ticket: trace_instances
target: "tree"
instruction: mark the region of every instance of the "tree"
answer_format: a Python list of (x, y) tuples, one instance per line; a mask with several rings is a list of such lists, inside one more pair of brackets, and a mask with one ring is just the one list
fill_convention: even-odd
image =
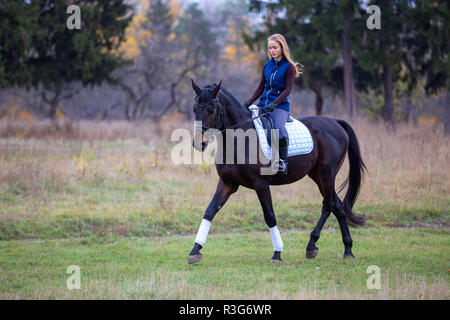
[(216, 43), (217, 36), (213, 29), (212, 25), (206, 18), (196, 3), (191, 4), (177, 17), (172, 12), (169, 3), (161, 0), (151, 1), (149, 8), (140, 15), (134, 25), (133, 35), (136, 39), (138, 52), (136, 56), (134, 65), (124, 70), (117, 83), (129, 97), (133, 111), (130, 115), (127, 109), (127, 119), (132, 120), (146, 117), (159, 121), (172, 107), (181, 112), (186, 113), (180, 100), (182, 90), (180, 87), (187, 78), (197, 72), (207, 73), (215, 65), (211, 61), (216, 60), (219, 47)]
[(373, 86), (377, 86), (380, 80), (383, 86), (384, 102), (382, 116), (385, 121), (394, 123), (394, 109), (393, 96), (394, 84), (398, 81), (406, 82), (408, 89), (405, 94), (410, 95), (414, 88), (420, 84), (419, 79), (425, 76), (426, 80), (425, 88), (427, 93), (435, 93), (448, 85), (448, 53), (449, 19), (448, 2), (444, 1), (384, 0), (372, 3), (380, 5), (381, 11), (381, 30), (366, 30), (367, 41), (358, 49), (356, 56), (365, 72), (369, 73), (373, 80)]
[(450, 58), (448, 54), (450, 50), (450, 14), (449, 1), (416, 1), (413, 9), (409, 10), (408, 15), (408, 24), (413, 31), (409, 37), (405, 38), (405, 44), (408, 54), (406, 58), (408, 69), (415, 70), (425, 79), (425, 92), (428, 94), (437, 94), (444, 91), (446, 96), (446, 102), (443, 106), (444, 123), (445, 133), (450, 135), (450, 104), (449, 100), (450, 84), (449, 76), (450, 70)]
[[(70, 97), (73, 93), (67, 93), (66, 89), (72, 84), (78, 82), (84, 86), (98, 84), (104, 81), (112, 81), (111, 76), (112, 71), (128, 62), (117, 54), (117, 50), (124, 38), (124, 32), (132, 16), (131, 7), (122, 0), (103, 1), (79, 1), (48, 0), (44, 1), (4, 1), (0, 3), (0, 81), (1, 87), (8, 87), (19, 86), (28, 88), (32, 87), (42, 90), (42, 99), (49, 107), (47, 113), (50, 118), (55, 119), (59, 103), (62, 99)], [(77, 4), (81, 10), (81, 29), (69, 30), (66, 23), (69, 16), (67, 12), (68, 4)]]
[[(344, 91), (346, 110), (347, 114), (351, 117), (357, 114), (355, 99), (354, 69), (353, 64), (352, 41), (352, 25), (355, 26), (355, 18), (361, 18), (361, 15), (358, 15), (359, 4), (357, 0), (344, 0), (339, 7), (340, 14), (337, 16), (343, 19), (341, 35), (342, 41), (342, 51), (344, 70)], [(355, 17), (355, 11), (357, 14)]]
[[(167, 69), (170, 53), (173, 52), (173, 45), (169, 38), (173, 31), (174, 17), (168, 4), (160, 0), (155, 1), (151, 1), (148, 7), (143, 2), (140, 14), (135, 16), (131, 27), (128, 31), (128, 38), (133, 40), (137, 51), (134, 57), (134, 63), (119, 72), (117, 78), (116, 83), (123, 91), (129, 100), (125, 105), (125, 115), (127, 120), (136, 120), (144, 116), (145, 112), (152, 109), (154, 92), (161, 89), (167, 84), (169, 71)], [(120, 49), (123, 51), (129, 49), (125, 46)], [(164, 113), (165, 112), (161, 112), (161, 117)]]

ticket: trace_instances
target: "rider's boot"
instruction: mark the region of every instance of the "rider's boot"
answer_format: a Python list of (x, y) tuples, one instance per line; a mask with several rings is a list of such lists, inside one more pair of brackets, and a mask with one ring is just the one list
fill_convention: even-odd
[(274, 168), (274, 169), (278, 171), (276, 172), (284, 175), (287, 175), (288, 171), (287, 172), (288, 160), (287, 162), (288, 156), (288, 145), (287, 138), (281, 138), (279, 141), (279, 157), (280, 159), (275, 163)]

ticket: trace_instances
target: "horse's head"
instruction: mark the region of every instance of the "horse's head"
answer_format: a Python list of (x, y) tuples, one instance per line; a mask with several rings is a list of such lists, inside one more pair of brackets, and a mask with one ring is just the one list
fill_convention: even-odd
[[(208, 85), (201, 89), (195, 83), (193, 79), (191, 79), (193, 88), (196, 94), (195, 102), (193, 107), (193, 111), (195, 115), (195, 121), (201, 122), (201, 126), (195, 128), (195, 133), (193, 145), (197, 150), (203, 151), (206, 147), (208, 142), (204, 135), (205, 131), (209, 129), (221, 129), (223, 125), (224, 110), (220, 104), (218, 97), (222, 81), (217, 85)], [(198, 145), (201, 140), (201, 147)]]

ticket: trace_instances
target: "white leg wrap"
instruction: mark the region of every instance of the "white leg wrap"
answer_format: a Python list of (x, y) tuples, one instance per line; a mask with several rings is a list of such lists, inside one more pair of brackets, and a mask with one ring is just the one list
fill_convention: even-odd
[(205, 244), (207, 236), (208, 235), (211, 223), (212, 222), (206, 219), (203, 219), (200, 225), (196, 238), (195, 237), (195, 242), (199, 244), (203, 247)]
[(269, 228), (272, 240), (274, 251), (283, 251), (283, 241), (282, 241), (280, 233), (276, 225), (275, 227)]

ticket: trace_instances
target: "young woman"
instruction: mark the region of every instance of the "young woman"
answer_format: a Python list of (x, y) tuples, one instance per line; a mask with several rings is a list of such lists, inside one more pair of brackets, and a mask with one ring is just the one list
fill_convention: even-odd
[(260, 83), (250, 99), (244, 102), (245, 107), (252, 105), (254, 101), (260, 97), (258, 107), (265, 108), (273, 122), (275, 129), (279, 129), (279, 154), (281, 161), (279, 160), (278, 171), (287, 175), (287, 162), (288, 140), (285, 124), (290, 110), (289, 97), (295, 78), (299, 77), (300, 73), (297, 67), (298, 63), (292, 60), (286, 40), (281, 34), (274, 34), (268, 38), (268, 55), (270, 60), (263, 67)]

